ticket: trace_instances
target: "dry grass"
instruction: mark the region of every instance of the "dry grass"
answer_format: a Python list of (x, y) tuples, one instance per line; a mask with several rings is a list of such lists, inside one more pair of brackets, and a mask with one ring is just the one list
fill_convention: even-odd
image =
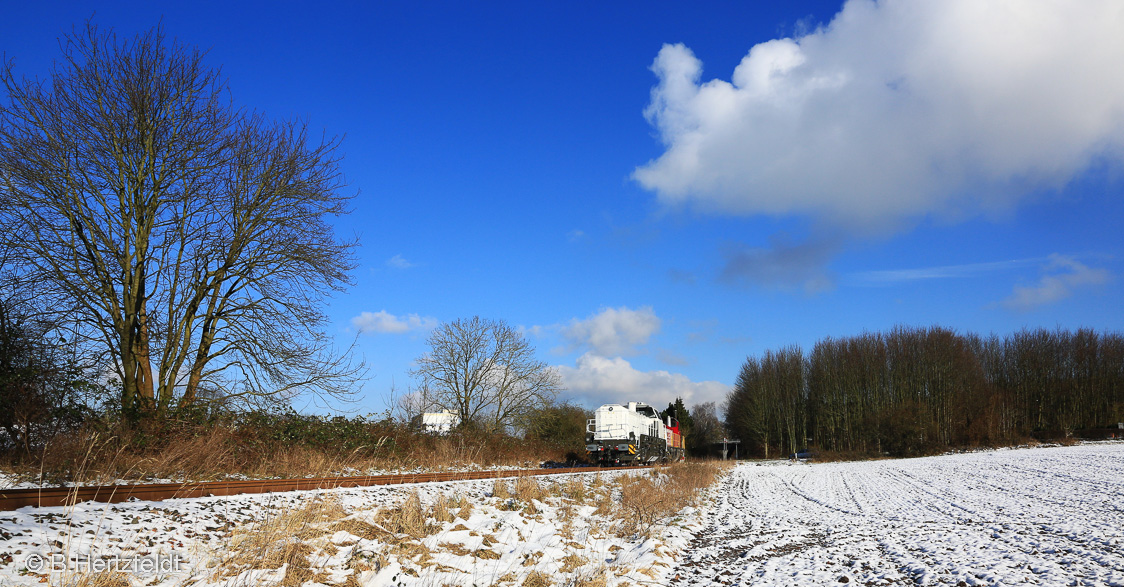
[[(218, 580), (232, 577), (252, 569), (285, 569), (280, 587), (298, 587), (311, 581), (326, 583), (328, 577), (324, 569), (311, 568), (310, 555), (331, 535), (343, 530), (363, 540), (381, 544), (377, 549), (369, 545), (354, 553), (346, 567), (356, 572), (383, 569), (390, 565), (391, 556), (422, 569), (436, 566), (432, 553), (421, 543), (426, 536), (435, 534), (442, 526), (432, 522), (433, 514), (443, 508), (448, 518), (448, 498), (438, 499), (433, 507), (425, 508), (418, 493), (412, 493), (397, 507), (380, 509), (370, 514), (370, 521), (362, 519), (361, 515), (350, 515), (333, 499), (313, 499), (299, 507), (277, 513), (260, 522), (236, 529), (212, 578)], [(475, 557), (488, 558), (489, 553), (464, 551)], [(355, 584), (354, 574), (346, 584)], [(454, 551), (453, 545), (442, 544)], [(418, 572), (407, 568), (404, 572)]]
[(434, 504), (431, 508), (430, 517), (434, 518), (437, 522), (453, 522), (456, 518), (450, 510), (450, 501), (446, 495), (442, 494), (437, 497)]
[[(205, 481), (240, 476), (271, 478), (329, 477), (418, 468), (432, 471), (493, 466), (529, 466), (528, 453), (546, 460), (562, 460), (565, 450), (542, 441), (516, 439), (499, 434), (465, 431), (440, 437), (424, 435), (401, 424), (386, 421), (355, 424), (342, 442), (326, 441), (309, 432), (308, 441), (280, 437), (272, 427), (250, 420), (206, 425), (193, 425), (169, 421), (141, 430), (119, 422), (91, 421), (85, 428), (56, 436), (40, 451), (28, 457), (18, 452), (0, 453), (0, 470), (21, 480), (50, 486), (73, 482), (104, 485), (120, 479), (139, 482), (154, 479)], [(322, 425), (331, 433), (331, 423)]]
[(370, 540), (374, 540), (385, 536), (390, 533), (386, 529), (381, 528), (361, 519), (352, 518), (348, 518), (337, 522), (329, 526), (329, 530), (333, 533), (340, 531), (344, 531), (361, 539)]
[(563, 496), (568, 498), (579, 504), (584, 504), (589, 492), (584, 481), (578, 478), (570, 478), (562, 489)]
[(607, 499), (599, 498), (597, 510), (617, 519), (616, 533), (621, 536), (651, 537), (657, 527), (675, 516), (684, 508), (697, 505), (703, 489), (712, 486), (724, 471), (733, 465), (716, 461), (694, 461), (653, 469), (647, 475), (623, 475), (617, 478), (619, 503), (613, 504)]
[(553, 582), (547, 574), (539, 571), (533, 571), (528, 574), (521, 585), (524, 587), (549, 587), (553, 585)]
[[(217, 559), (210, 580), (227, 582), (248, 570), (274, 570), (280, 578), (279, 587), (298, 587), (309, 582), (329, 583), (329, 573), (313, 564), (335, 548), (328, 538), (342, 530), (355, 537), (335, 543), (353, 548), (344, 570), (351, 570), (343, 585), (357, 587), (359, 572), (382, 570), (395, 561), (403, 565), (403, 573), (413, 576), (457, 570), (437, 564), (440, 551), (484, 561), (501, 559), (495, 536), (485, 534), (478, 549), (444, 539), (435, 550), (425, 546), (425, 539), (445, 530), (469, 530), (456, 520), (472, 516), (473, 504), (465, 495), (435, 495), (428, 506), (415, 491), (393, 507), (349, 513), (334, 499), (311, 499), (299, 507), (275, 513), (258, 522), (235, 529)], [(500, 582), (531, 587), (549, 587), (555, 584), (578, 587), (606, 587), (615, 567), (589, 564), (596, 555), (574, 540), (571, 518), (580, 504), (593, 504), (604, 520), (596, 525), (627, 539), (644, 539), (652, 536), (684, 507), (697, 504), (702, 489), (713, 484), (724, 469), (720, 463), (689, 463), (609, 478), (598, 475), (589, 483), (576, 477), (563, 482), (542, 482), (534, 476), (492, 481), (493, 496), (524, 511), (524, 520), (534, 513), (533, 504), (549, 503), (559, 508), (560, 535), (565, 539), (566, 556), (556, 560), (558, 572), (545, 572), (546, 559), (541, 551), (523, 555), (521, 571)], [(120, 577), (90, 577), (85, 578), (84, 587), (121, 587)], [(655, 576), (655, 568), (635, 571)]]
[(603, 488), (598, 491), (596, 491), (593, 498), (595, 508), (593, 512), (594, 515), (605, 516), (609, 516), (614, 510), (615, 506), (610, 492)]
[(608, 577), (604, 568), (600, 568), (592, 571), (575, 575), (571, 581), (567, 583), (567, 587), (607, 587), (608, 583)]
[(493, 482), (492, 491), (492, 497), (500, 499), (508, 499), (512, 497), (509, 482), (505, 479), (497, 479)]
[(575, 554), (569, 554), (558, 561), (561, 563), (561, 571), (564, 573), (571, 573), (578, 568), (590, 562), (585, 558)]
[(429, 516), (421, 501), (419, 493), (415, 491), (405, 501), (401, 506), (387, 510), (380, 510), (380, 517), (382, 521), (382, 526), (394, 534), (404, 535), (414, 539), (419, 540), (440, 530), (438, 526), (428, 521)]
[(525, 567), (529, 567), (536, 566), (539, 562), (543, 555), (542, 551), (537, 551), (530, 553), (526, 553), (523, 555), (524, 559), (520, 564)]
[(89, 574), (84, 574), (78, 577), (71, 587), (131, 587), (129, 577), (126, 573), (114, 571), (116, 572), (105, 572)]
[(467, 506), (471, 506), (471, 502), (465, 494), (461, 493), (454, 497), (449, 500), (449, 507), (454, 508), (462, 509)]
[(335, 527), (347, 514), (337, 500), (320, 498), (310, 500), (298, 508), (281, 511), (256, 523), (235, 529), (230, 541), (212, 579), (220, 579), (233, 576), (250, 569), (285, 569), (285, 575), (281, 582), (281, 587), (296, 587), (318, 576), (310, 566), (308, 555), (312, 553), (311, 540), (323, 536), (327, 528)]
[(529, 476), (519, 476), (514, 485), (513, 497), (521, 501), (530, 504), (534, 500), (543, 501), (548, 494), (544, 489), (537, 478)]
[(460, 506), (457, 516), (462, 519), (467, 520), (470, 518), (473, 512), (473, 504), (465, 498), (463, 501), (463, 505)]

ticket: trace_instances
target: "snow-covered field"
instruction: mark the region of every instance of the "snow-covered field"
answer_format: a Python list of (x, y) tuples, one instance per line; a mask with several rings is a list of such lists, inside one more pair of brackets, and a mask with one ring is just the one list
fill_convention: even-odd
[[(543, 493), (538, 500), (518, 495), (515, 480), (502, 481), (513, 496), (497, 495), (494, 480), (299, 492), (109, 504), (89, 502), (70, 508), (26, 508), (13, 512), (0, 512), (0, 585), (74, 584), (94, 564), (126, 571), (133, 585), (168, 587), (179, 585), (275, 585), (286, 575), (276, 560), (277, 549), (264, 545), (294, 539), (304, 545), (290, 551), (309, 563), (307, 575), (300, 580), (288, 579), (281, 585), (310, 584), (423, 586), (464, 585), (530, 585), (547, 578), (555, 585), (610, 587), (662, 583), (675, 558), (702, 524), (702, 512), (690, 508), (671, 517), (649, 537), (619, 532), (620, 522), (597, 508), (615, 491), (619, 499), (621, 475), (652, 475), (646, 470), (537, 477)], [(429, 518), (418, 538), (395, 536), (391, 520), (415, 494)], [(284, 518), (299, 517), (310, 504), (315, 504), (312, 518), (293, 525)], [(433, 518), (438, 501), (450, 512), (445, 520)]]
[(696, 536), (685, 558), (670, 572), (671, 585), (1108, 585), (1124, 586), (1124, 443), (1099, 443), (1078, 446), (995, 451), (903, 460), (809, 465), (780, 463), (742, 464), (721, 483), (718, 502), (707, 516), (708, 526)]
[[(32, 508), (0, 513), (0, 586), (73, 583), (75, 566), (95, 560), (156, 565), (132, 574), (132, 585), (271, 585), (280, 583), (286, 572), (268, 546), (248, 544), (295, 540), (303, 546), (293, 551), (309, 564), (304, 575), (293, 574), (280, 585), (417, 586), (474, 585), (608, 587), (660, 585), (1124, 585), (1124, 443), (1101, 443), (1067, 447), (1004, 450), (906, 460), (818, 464), (773, 462), (741, 464), (710, 492), (707, 506), (667, 518), (647, 536), (622, 531), (620, 518), (598, 510), (622, 473), (583, 474), (542, 478), (542, 499), (496, 495), (493, 480), (117, 504), (80, 504), (73, 508)], [(391, 519), (416, 492), (426, 511), (428, 528), (416, 539), (391, 536)], [(29, 556), (65, 555), (71, 570), (62, 574), (28, 567)], [(324, 504), (324, 510), (296, 527), (274, 524), (311, 504)], [(449, 507), (444, 521), (433, 517), (440, 501)]]

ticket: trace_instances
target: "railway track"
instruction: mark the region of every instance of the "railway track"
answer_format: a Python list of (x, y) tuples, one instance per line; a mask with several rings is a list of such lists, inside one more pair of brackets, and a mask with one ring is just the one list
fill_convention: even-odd
[(147, 501), (160, 501), (165, 499), (280, 492), (306, 490), (405, 484), (547, 475), (587, 472), (602, 470), (633, 469), (638, 467), (614, 467), (596, 468), (583, 467), (579, 468), (566, 468), (403, 474), (369, 476), (227, 481), (187, 483), (131, 484), (73, 487), (17, 489), (0, 489), (0, 511), (9, 511), (28, 506), (42, 507), (67, 506), (86, 501), (117, 503), (132, 499)]

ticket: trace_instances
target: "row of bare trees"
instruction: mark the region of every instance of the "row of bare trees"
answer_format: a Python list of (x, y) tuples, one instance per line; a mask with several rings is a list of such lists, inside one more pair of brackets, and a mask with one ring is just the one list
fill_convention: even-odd
[(960, 446), (1009, 443), (1039, 432), (1069, 434), (1076, 430), (1113, 426), (1124, 419), (1124, 336), (1118, 333), (1100, 333), (1090, 330), (1025, 330), (1006, 337), (960, 334), (944, 328), (898, 328), (888, 332), (819, 341), (809, 354), (794, 346), (747, 358), (727, 399), (726, 414), (729, 430), (766, 456), (795, 451), (810, 445), (829, 451), (901, 455), (918, 454)]

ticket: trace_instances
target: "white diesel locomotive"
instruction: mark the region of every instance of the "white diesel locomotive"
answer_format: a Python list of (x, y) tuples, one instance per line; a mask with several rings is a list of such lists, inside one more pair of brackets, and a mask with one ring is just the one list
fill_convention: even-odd
[(679, 430), (679, 423), (669, 416), (666, 421), (661, 419), (656, 409), (643, 403), (629, 401), (627, 405), (607, 404), (596, 409), (595, 418), (587, 421), (586, 447), (590, 460), (604, 466), (613, 465), (644, 464), (681, 460), (683, 456), (683, 439)]

